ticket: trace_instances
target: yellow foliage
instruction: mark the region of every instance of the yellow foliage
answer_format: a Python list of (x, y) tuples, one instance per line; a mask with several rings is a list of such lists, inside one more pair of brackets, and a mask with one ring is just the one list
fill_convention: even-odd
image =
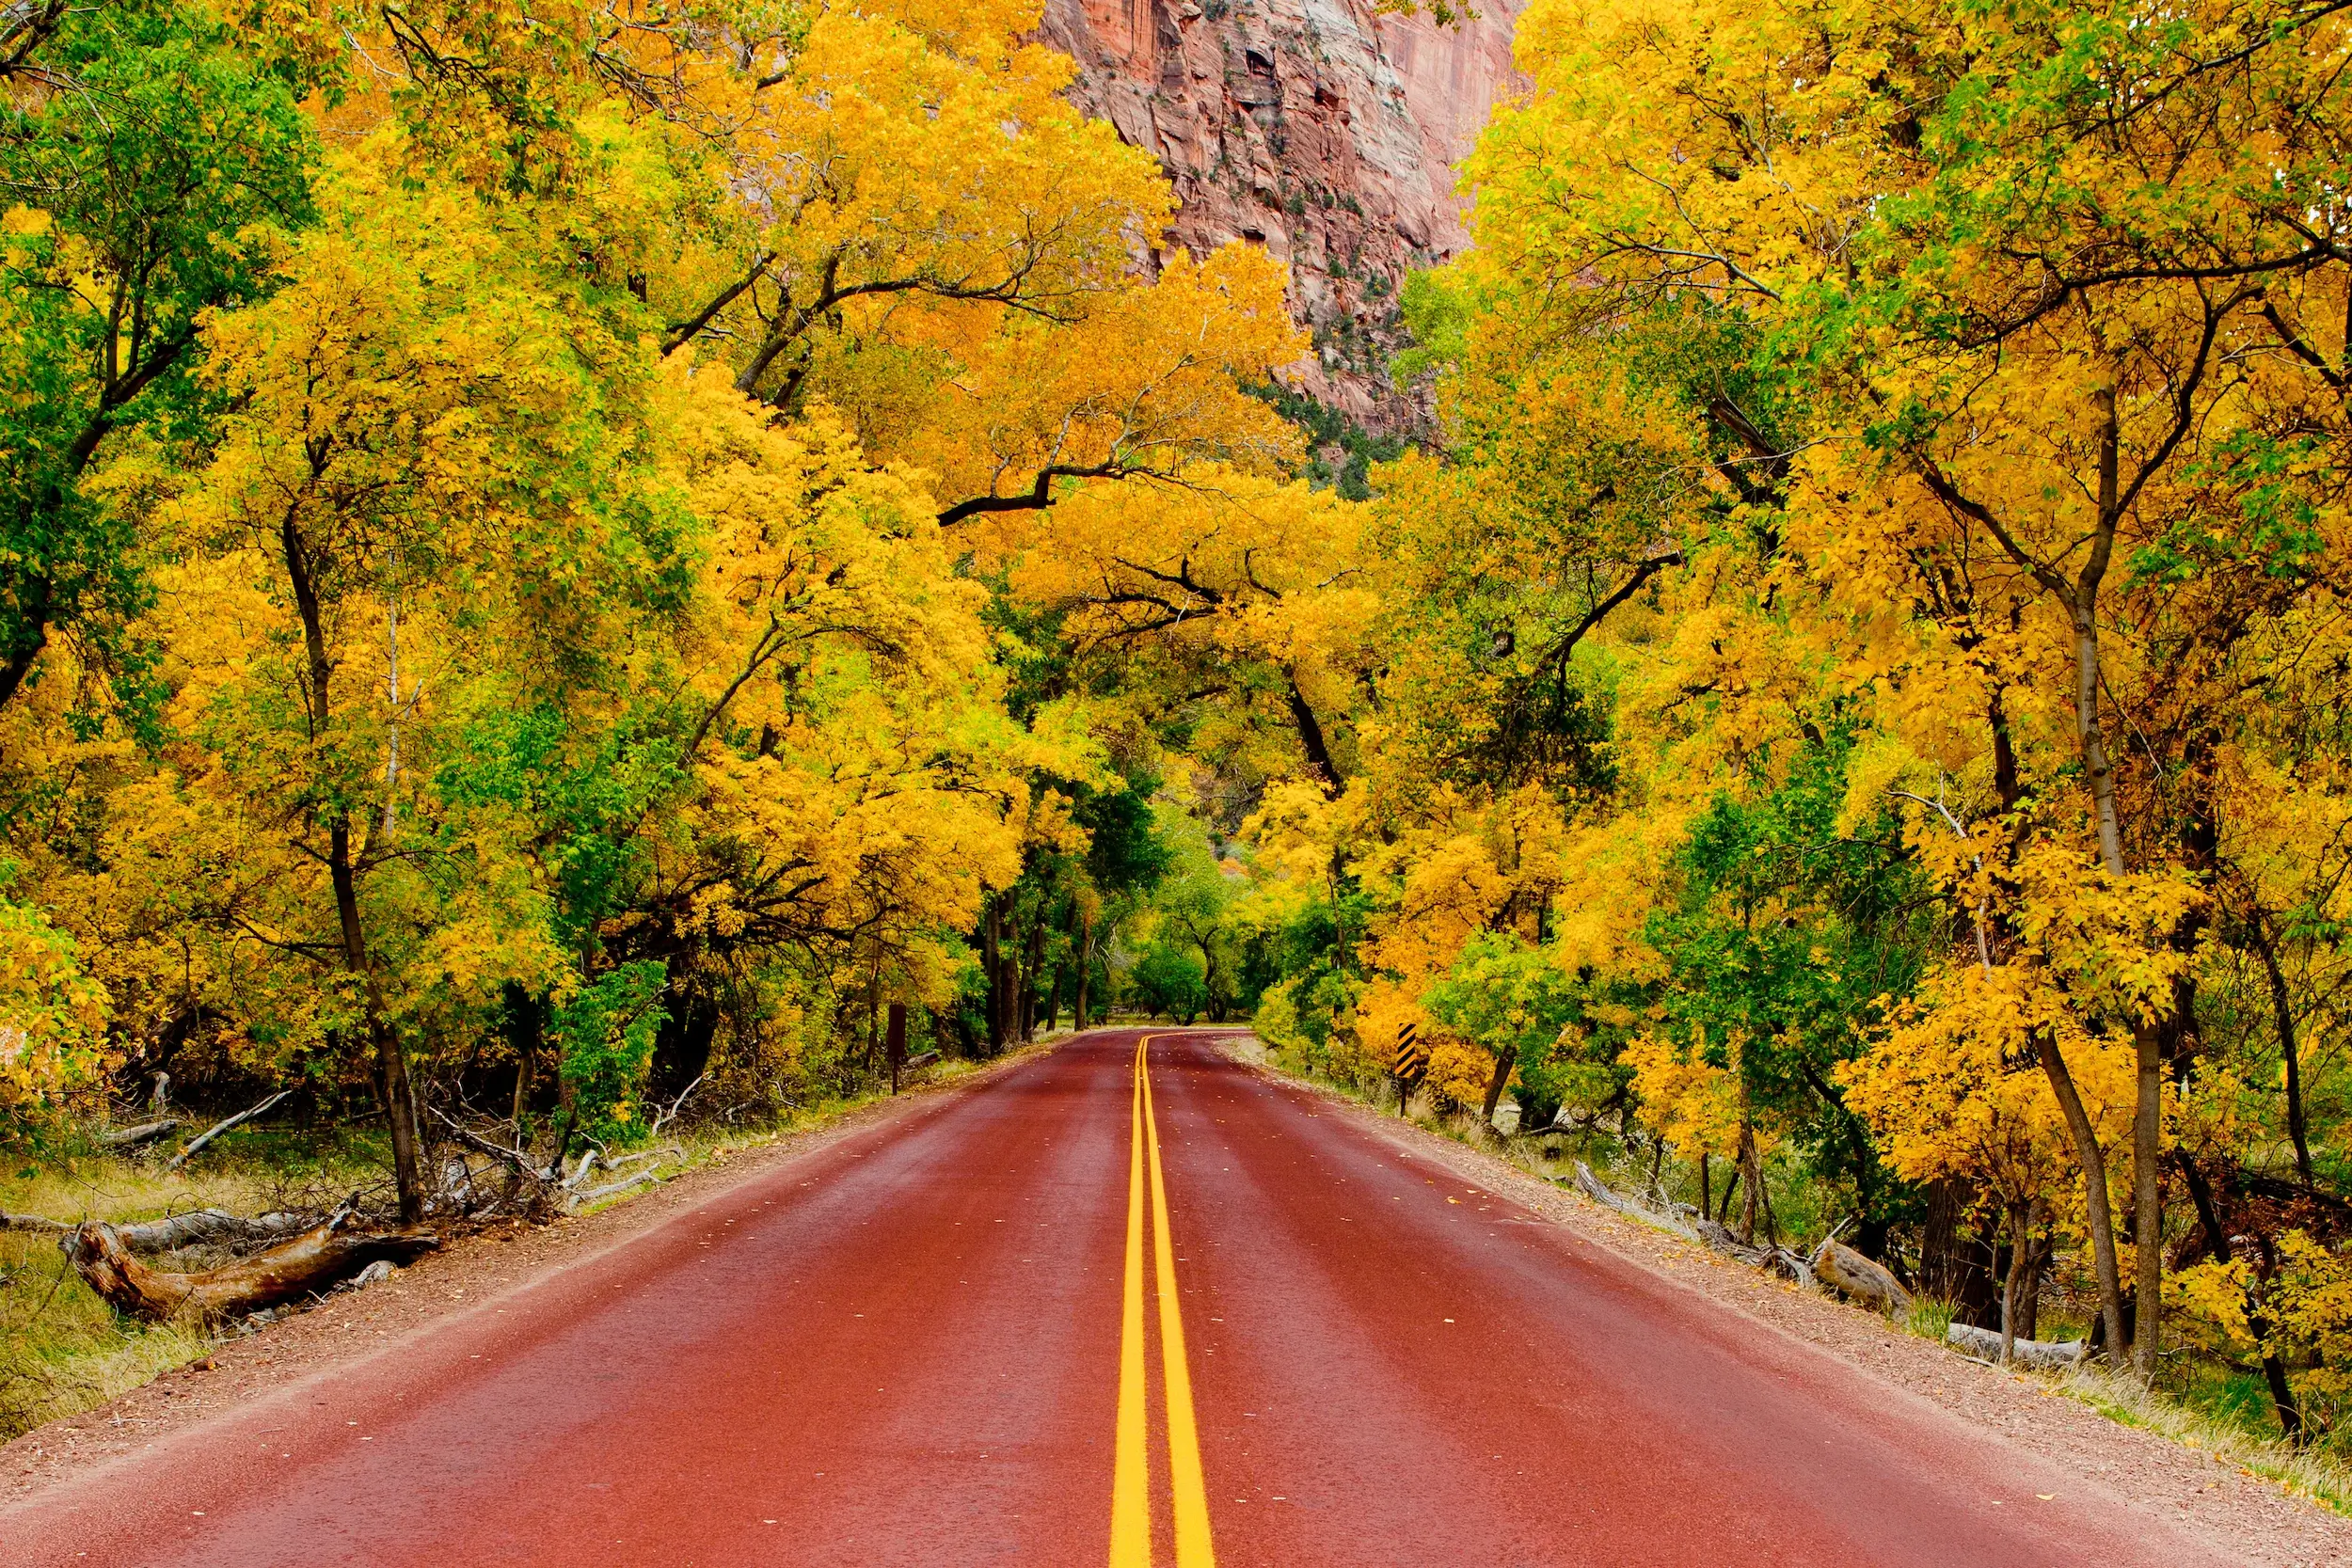
[(35, 909), (0, 899), (0, 1113), (20, 1115), (85, 1084), (103, 1064), (102, 1027), (105, 997), (103, 988), (81, 969), (74, 942)]
[(1707, 1063), (1701, 1044), (1680, 1045), (1663, 1036), (1645, 1032), (1629, 1042), (1619, 1059), (1633, 1071), (1632, 1088), (1661, 1136), (1690, 1159), (1703, 1154), (1730, 1159), (1738, 1154), (1744, 1111), (1738, 1072)]
[(2130, 1045), (2082, 1035), (2065, 1000), (2025, 969), (1959, 965), (1939, 974), (1883, 1043), (1838, 1071), (1851, 1108), (1869, 1123), (1883, 1159), (1905, 1179), (1922, 1183), (1951, 1176), (1975, 1183), (1987, 1202), (2012, 1212), (2035, 1205), (2060, 1215), (2081, 1212), (2073, 1148), (2060, 1108), (2037, 1056), (2036, 1039), (2049, 1035), (2063, 1053), (2103, 1148), (2112, 1152), (2127, 1147), (2135, 1085)]

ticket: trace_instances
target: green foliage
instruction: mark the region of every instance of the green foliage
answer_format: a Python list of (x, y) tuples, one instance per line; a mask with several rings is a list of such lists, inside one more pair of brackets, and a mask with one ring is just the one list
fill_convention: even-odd
[(1604, 1046), (1597, 1049), (1593, 985), (1560, 965), (1555, 957), (1512, 932), (1486, 932), (1472, 938), (1451, 967), (1422, 993), (1422, 1006), (1454, 1034), (1516, 1065), (1523, 1129), (1549, 1125), (1565, 1104), (1590, 1108), (1609, 1100), (1625, 1081)]
[(1853, 737), (1850, 729), (1834, 725), (1807, 740), (1776, 785), (1753, 798), (1721, 797), (1696, 822), (1677, 858), (1677, 896), (1649, 917), (1644, 935), (1668, 966), (1661, 1005), (1665, 1032), (1718, 1068), (1739, 1067), (1750, 1107), (1781, 1119), (1808, 1151), (1817, 1176), (1851, 1186), (1862, 1210), (1880, 1219), (1897, 1199), (1861, 1119), (1846, 1109), (1835, 1069), (1861, 1053), (1883, 1028), (1889, 1004), (1912, 993), (1939, 941), (1926, 885), (1888, 802), (1851, 830), (1841, 830)]
[(1203, 963), (1197, 954), (1164, 942), (1154, 942), (1148, 945), (1131, 971), (1130, 981), (1136, 1002), (1152, 1014), (1172, 1018), (1190, 1025), (1207, 1007), (1210, 1000)]
[[(1374, 436), (1335, 409), (1309, 395), (1271, 383), (1249, 389), (1305, 435), (1309, 450), (1298, 472), (1315, 488), (1334, 488), (1344, 499), (1366, 500), (1371, 495), (1370, 471), (1373, 465), (1395, 460), (1408, 446), (1401, 436)], [(1331, 448), (1340, 449), (1336, 460), (1329, 455)]]
[(265, 292), (283, 234), (311, 218), (309, 182), (316, 142), (284, 79), (238, 47), (234, 30), (192, 8), (131, 5), (73, 10), (43, 57), (61, 87), (0, 104), (0, 204), (10, 209), (0, 238), (0, 703), (8, 700), (55, 630), (76, 631), (110, 657), (119, 675), (136, 680), (141, 662), (117, 641), (122, 624), (149, 602), (135, 507), (90, 489), (93, 464), (136, 431), (167, 445), (199, 438), (215, 404), (195, 378), (203, 313), (247, 303)]
[(658, 1035), (668, 1015), (661, 1003), (667, 970), (658, 962), (641, 960), (621, 964), (564, 998), (554, 1009), (549, 1034), (560, 1051), (561, 1072), (569, 1109), (580, 1132), (606, 1142), (623, 1142), (643, 1132), (650, 1122), (643, 1100)]
[(1073, 815), (1089, 833), (1084, 868), (1096, 888), (1109, 895), (1147, 895), (1159, 884), (1175, 858), (1175, 851), (1157, 832), (1150, 801), (1153, 782), (1120, 779), (1119, 789), (1082, 791)]
[(24, 1117), (88, 1087), (106, 1063), (101, 1033), (104, 990), (86, 974), (72, 935), (58, 929), (40, 908), (8, 896), (16, 867), (0, 860), (0, 1134), (8, 1131), (10, 1117)]
[(1443, 270), (1422, 269), (1406, 273), (1399, 292), (1399, 307), (1413, 345), (1393, 358), (1391, 372), (1400, 388), (1406, 388), (1425, 374), (1460, 365), (1470, 351), (1470, 333), (1480, 309), (1472, 292), (1474, 285), (1463, 276)]

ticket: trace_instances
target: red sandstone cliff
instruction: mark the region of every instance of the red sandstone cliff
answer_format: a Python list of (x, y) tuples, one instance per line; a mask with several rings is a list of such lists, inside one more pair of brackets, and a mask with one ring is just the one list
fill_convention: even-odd
[(1479, 19), (1443, 29), (1420, 17), (1375, 16), (1366, 0), (1048, 0), (1041, 35), (1080, 64), (1073, 100), (1165, 163), (1183, 206), (1172, 237), (1199, 254), (1236, 236), (1261, 245), (1292, 268), (1292, 305), (1313, 337), (1316, 356), (1290, 380), (1375, 431), (1419, 424), (1422, 410), (1391, 388), (1383, 366), (1397, 345), (1396, 290), (1406, 271), (1444, 260), (1466, 245), (1452, 166), (1472, 144), (1495, 100), (1514, 84), (1508, 44), (1519, 0), (1486, 0)]

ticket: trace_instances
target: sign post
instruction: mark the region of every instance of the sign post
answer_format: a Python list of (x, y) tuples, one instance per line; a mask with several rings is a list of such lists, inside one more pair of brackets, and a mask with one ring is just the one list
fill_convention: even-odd
[(1400, 1117), (1406, 1117), (1412, 1092), (1425, 1075), (1429, 1059), (1428, 1049), (1418, 1041), (1418, 1023), (1408, 1021), (1400, 1027), (1392, 1059), (1392, 1072), (1397, 1084)]
[(894, 1096), (899, 1091), (901, 1074), (905, 1066), (907, 1051), (907, 1011), (905, 1004), (895, 1002), (888, 1005), (886, 1030), (886, 1057), (890, 1069), (891, 1091)]

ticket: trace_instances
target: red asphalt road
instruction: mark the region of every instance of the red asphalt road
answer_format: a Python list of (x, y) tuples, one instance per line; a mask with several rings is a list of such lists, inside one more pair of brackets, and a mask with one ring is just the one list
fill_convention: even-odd
[[(969, 1092), (780, 1166), (638, 1238), (345, 1368), (318, 1374), (0, 1515), (0, 1563), (133, 1565), (896, 1564), (1104, 1565), (1109, 1543), (1136, 1030), (1094, 1032)], [(2168, 1528), (2014, 1447), (1647, 1273), (1377, 1139), (1311, 1095), (1232, 1063), (1198, 1035), (1154, 1033), (1150, 1058), (1216, 1553), (1221, 1565), (1903, 1564), (2179, 1564), (2209, 1560)], [(1152, 1471), (1158, 1562), (1169, 1562), (1168, 1469), (1152, 1340)]]

